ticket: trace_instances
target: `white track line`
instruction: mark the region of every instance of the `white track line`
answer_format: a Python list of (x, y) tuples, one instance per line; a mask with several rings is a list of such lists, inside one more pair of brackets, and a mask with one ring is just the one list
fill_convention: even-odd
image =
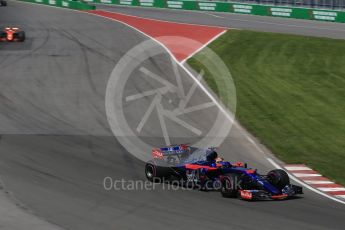
[[(301, 185), (316, 193), (332, 200), (342, 204), (345, 204), (345, 201), (339, 199), (335, 197), (322, 192), (314, 188), (300, 180), (288, 172), (287, 172), (290, 178), (292, 179)], [(270, 158), (267, 158), (267, 159), (274, 167), (278, 169), (282, 169), (282, 167)]]
[(345, 199), (345, 195), (337, 195), (335, 196), (341, 199)]
[[(251, 143), (252, 143), (252, 144), (257, 150), (258, 151), (263, 154), (264, 154), (264, 152), (255, 142), (250, 136), (246, 135), (245, 134), (246, 139)], [(240, 126), (235, 120), (235, 123), (234, 123), (237, 127), (241, 127)], [(245, 132), (244, 129), (243, 132)]]
[(227, 19), (225, 17), (210, 13), (206, 11), (200, 11), (198, 12), (204, 14), (214, 17), (218, 18)]
[(305, 180), (304, 182), (308, 184), (314, 185), (327, 184), (334, 184), (334, 182), (330, 181), (326, 181), (312, 180)]
[(290, 171), (294, 171), (305, 170), (313, 170), (311, 168), (304, 166), (285, 166), (285, 170), (286, 169)]
[(221, 36), (225, 33), (227, 32), (227, 30), (223, 30), (223, 31), (219, 33), (219, 34), (215, 36), (202, 46), (191, 54), (186, 58), (181, 61), (181, 62), (183, 65), (186, 61), (199, 52), (211, 43)]
[(322, 187), (317, 188), (322, 191), (329, 192), (341, 191), (345, 191), (345, 190), (344, 186), (343, 188), (337, 187), (339, 188), (330, 188), (326, 187), (328, 188), (324, 187), (326, 188)]
[(304, 173), (292, 173), (294, 176), (299, 177), (320, 177), (323, 175), (319, 174), (311, 173), (312, 174)]

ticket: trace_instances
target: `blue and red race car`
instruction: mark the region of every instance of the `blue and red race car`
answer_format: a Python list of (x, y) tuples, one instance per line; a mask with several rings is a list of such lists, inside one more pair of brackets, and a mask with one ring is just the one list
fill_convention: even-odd
[(256, 169), (247, 168), (247, 164), (240, 162), (233, 163), (224, 161), (218, 155), (214, 148), (200, 149), (184, 144), (171, 146), (153, 149), (152, 152), (153, 159), (145, 164), (145, 172), (147, 179), (153, 182), (167, 182), (178, 181), (181, 186), (192, 186), (204, 191), (213, 190), (219, 190), (223, 197), (239, 197), (245, 200), (278, 200), (285, 199), (296, 196), (298, 194), (303, 194), (302, 187), (290, 184), (290, 180), (288, 175), (284, 170), (278, 169), (272, 170), (265, 175), (258, 174)]

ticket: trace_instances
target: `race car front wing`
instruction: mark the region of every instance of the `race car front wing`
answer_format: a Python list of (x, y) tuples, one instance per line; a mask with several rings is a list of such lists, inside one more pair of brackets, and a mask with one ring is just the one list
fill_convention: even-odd
[(302, 187), (294, 185), (287, 185), (286, 187), (282, 189), (282, 193), (280, 194), (271, 194), (268, 192), (264, 190), (240, 190), (239, 193), (241, 199), (246, 200), (280, 200), (287, 199), (293, 197), (298, 194), (303, 194), (303, 190)]

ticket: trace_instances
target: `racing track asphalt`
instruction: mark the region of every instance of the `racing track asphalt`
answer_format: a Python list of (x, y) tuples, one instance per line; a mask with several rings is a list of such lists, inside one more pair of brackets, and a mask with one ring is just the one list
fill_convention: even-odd
[[(8, 8), (1, 8), (0, 19), (1, 26), (10, 24), (24, 28), (27, 32), (28, 40), (22, 44), (0, 44), (0, 175), (7, 189), (30, 210), (39, 217), (66, 229), (250, 229), (343, 229), (345, 206), (306, 190), (302, 198), (280, 202), (246, 202), (235, 199), (223, 199), (217, 192), (181, 191), (163, 190), (162, 184), (152, 191), (105, 191), (102, 185), (104, 177), (109, 176), (115, 179), (145, 180), (142, 162), (131, 156), (117, 141), (110, 130), (105, 113), (104, 99), (106, 84), (113, 67), (124, 53), (147, 38), (141, 34), (121, 24), (98, 17), (78, 12), (11, 1)], [(224, 152), (225, 159), (244, 160), (264, 173), (273, 167), (268, 162), (247, 139), (247, 134), (239, 128), (234, 127), (218, 152)], [(172, 66), (166, 53), (145, 63), (147, 68), (170, 77)], [(201, 121), (206, 124), (212, 117), (212, 113), (202, 113), (202, 118), (189, 118), (195, 122)], [(163, 142), (159, 135), (148, 132), (144, 136), (158, 144)], [(144, 89), (145, 83), (132, 80), (131, 84), (140, 91)], [(148, 130), (156, 130), (155, 122), (150, 122)], [(181, 133), (183, 137), (189, 133)]]

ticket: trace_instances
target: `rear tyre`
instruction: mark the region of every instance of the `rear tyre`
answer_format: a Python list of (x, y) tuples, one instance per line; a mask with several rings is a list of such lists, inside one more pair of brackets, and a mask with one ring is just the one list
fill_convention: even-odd
[(267, 174), (268, 181), (273, 185), (279, 189), (283, 189), (286, 186), (290, 184), (289, 176), (288, 175), (284, 170), (280, 169), (276, 169), (271, 171)]
[(152, 182), (159, 183), (163, 182), (164, 179), (168, 177), (169, 177), (169, 169), (168, 167), (158, 166), (154, 161), (150, 161), (146, 163), (145, 168), (145, 174), (147, 179)]
[(1, 1), (1, 6), (7, 6), (7, 2), (5, 1)]
[(239, 188), (237, 187), (239, 179), (239, 178), (237, 175), (233, 174), (226, 174), (222, 177), (221, 182), (221, 194), (223, 197), (230, 198), (236, 198), (238, 195), (238, 190)]

